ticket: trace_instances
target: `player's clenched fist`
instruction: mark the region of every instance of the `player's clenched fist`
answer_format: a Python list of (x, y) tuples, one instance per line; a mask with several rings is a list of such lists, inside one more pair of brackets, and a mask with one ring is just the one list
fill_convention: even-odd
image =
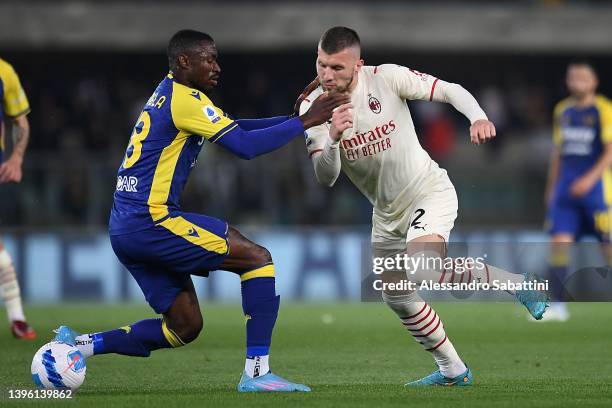
[(6, 163), (0, 164), (0, 183), (18, 183), (22, 180), (22, 175), (21, 162), (17, 159), (10, 158)]
[(476, 121), (471, 125), (470, 130), (470, 134), (471, 142), (477, 145), (484, 143), (496, 136), (496, 131), (495, 127), (491, 121), (485, 119), (481, 119)]
[(308, 111), (299, 117), (302, 121), (305, 129), (322, 124), (329, 120), (332, 116), (333, 109), (350, 101), (350, 95), (339, 93), (331, 93), (325, 92), (318, 97), (312, 104)]
[(352, 111), (353, 105), (348, 103), (341, 106), (333, 112), (331, 125), (330, 132), (330, 136), (333, 141), (338, 141), (342, 136), (343, 132), (347, 129), (352, 128), (353, 124), (353, 115)]

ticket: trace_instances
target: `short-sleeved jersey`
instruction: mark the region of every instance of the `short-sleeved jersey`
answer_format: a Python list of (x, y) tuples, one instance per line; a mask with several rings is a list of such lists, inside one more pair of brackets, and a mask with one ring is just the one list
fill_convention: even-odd
[[(437, 79), (429, 75), (404, 67), (391, 64), (376, 66), (364, 66), (360, 71), (356, 88), (352, 91), (353, 119), (353, 128), (346, 130), (340, 141), (341, 168), (361, 192), (367, 197), (374, 207), (374, 212), (379, 218), (386, 219), (391, 223), (401, 218), (416, 198), (430, 186), (436, 185), (435, 178), (447, 177), (445, 171), (440, 169), (421, 146), (418, 139), (406, 100), (433, 100)], [(322, 150), (329, 138), (330, 123), (311, 128), (306, 131), (306, 145), (310, 155)], [(301, 106), (300, 113), (305, 112), (313, 101), (324, 91), (319, 86), (305, 101)]]
[(110, 234), (115, 235), (147, 229), (152, 227), (179, 211), (179, 201), (180, 195), (205, 141), (214, 142), (238, 125), (212, 103), (206, 95), (199, 91), (176, 82), (170, 73), (159, 85), (146, 104), (135, 124), (123, 162), (119, 170), (114, 200), (109, 223)]
[(595, 97), (595, 102), (592, 106), (584, 107), (577, 107), (572, 99), (568, 98), (558, 103), (554, 111), (553, 124), (553, 142), (560, 148), (561, 162), (560, 181), (568, 182), (582, 175), (592, 167), (602, 154), (604, 146), (608, 143), (612, 143), (612, 103), (604, 97), (599, 95)]
[(3, 160), (3, 152), (5, 148), (4, 139), (4, 131), (3, 120), (5, 116), (14, 118), (29, 113), (30, 109), (28, 101), (17, 74), (11, 65), (2, 59), (0, 59), (0, 99), (2, 103), (0, 105), (0, 164)]

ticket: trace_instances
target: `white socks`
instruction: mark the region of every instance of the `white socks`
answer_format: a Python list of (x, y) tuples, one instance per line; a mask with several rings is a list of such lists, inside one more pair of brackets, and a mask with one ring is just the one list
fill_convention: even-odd
[(449, 378), (454, 378), (466, 372), (467, 368), (459, 356), (451, 342), (447, 339), (441, 346), (436, 349), (431, 351), (433, 356), (443, 375)]
[(93, 355), (94, 355), (93, 340), (91, 334), (83, 334), (75, 338), (76, 346), (86, 359)]
[(10, 255), (8, 253), (4, 248), (0, 252), (0, 295), (6, 307), (8, 318), (11, 321), (18, 320), (25, 321), (25, 316), (23, 311), (20, 293), (20, 289)]
[[(485, 265), (485, 266), (489, 273), (488, 276), (491, 281), (496, 280), (500, 281), (502, 283), (508, 283), (506, 282), (515, 283), (520, 283), (524, 282), (525, 278), (522, 274), (513, 273), (509, 272), (497, 267), (489, 265)], [(515, 294), (515, 290), (507, 290), (507, 292), (513, 295)]]
[(245, 363), (245, 373), (252, 378), (265, 375), (269, 372), (269, 355), (262, 356), (257, 356), (250, 358), (247, 357)]
[(389, 295), (385, 293), (382, 294), (383, 299), (387, 304), (398, 316), (406, 328), (416, 341), (422, 345), (426, 350), (431, 352), (442, 374), (447, 377), (452, 378), (464, 373), (467, 369), (446, 334), (440, 318), (433, 309), (419, 296), (417, 292), (413, 292), (405, 295)]

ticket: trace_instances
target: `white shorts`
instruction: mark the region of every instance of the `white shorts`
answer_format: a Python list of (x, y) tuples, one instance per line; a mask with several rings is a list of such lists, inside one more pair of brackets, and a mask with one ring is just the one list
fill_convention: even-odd
[(454, 187), (445, 172), (443, 177), (438, 177), (435, 183), (429, 185), (397, 219), (386, 219), (377, 214), (374, 209), (372, 220), (372, 242), (399, 241), (407, 242), (420, 237), (433, 234), (442, 236), (447, 243), (457, 215), (458, 207), (458, 200)]

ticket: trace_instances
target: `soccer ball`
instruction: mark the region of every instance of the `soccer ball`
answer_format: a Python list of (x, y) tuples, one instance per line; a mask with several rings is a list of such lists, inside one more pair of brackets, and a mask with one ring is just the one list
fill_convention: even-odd
[(31, 367), (31, 371), (34, 382), (38, 388), (53, 389), (67, 389), (76, 390), (81, 386), (84, 381), (86, 372), (86, 362), (84, 357), (80, 351), (75, 347), (65, 343), (52, 341), (44, 345), (38, 350), (34, 356)]

